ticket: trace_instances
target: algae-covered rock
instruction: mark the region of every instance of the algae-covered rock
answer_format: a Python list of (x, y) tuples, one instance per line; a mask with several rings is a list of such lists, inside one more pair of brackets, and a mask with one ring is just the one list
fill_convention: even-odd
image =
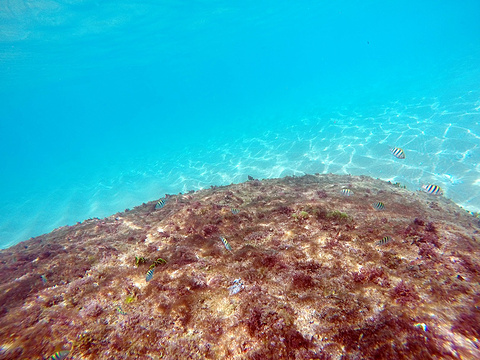
[[(0, 251), (0, 359), (45, 359), (56, 352), (69, 350), (67, 359), (415, 359), (480, 359), (480, 250), (479, 220), (444, 197), (417, 192), (367, 177), (328, 175), (307, 175), (279, 179), (257, 180), (167, 197), (163, 207), (156, 206), (159, 199), (104, 219), (90, 219), (74, 226), (67, 226)], [(386, 205), (380, 213), (371, 205), (378, 202)], [(146, 273), (155, 267), (151, 281), (146, 281)], [(351, 196), (343, 196), (342, 189), (351, 189)]]

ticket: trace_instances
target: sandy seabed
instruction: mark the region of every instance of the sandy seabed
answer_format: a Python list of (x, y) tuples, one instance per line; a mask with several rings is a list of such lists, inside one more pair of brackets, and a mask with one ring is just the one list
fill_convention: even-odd
[[(0, 251), (0, 359), (45, 359), (59, 351), (68, 351), (67, 359), (441, 359), (480, 359), (480, 247), (479, 220), (446, 198), (407, 190), (401, 186), (363, 176), (334, 175), (328, 174), (265, 180), (257, 180), (165, 197), (165, 206), (155, 210), (156, 201), (101, 219), (91, 219), (73, 226), (67, 226)], [(146, 281), (148, 269), (154, 269), (152, 280)], [(372, 205), (378, 202), (385, 204), (382, 211)], [(341, 189), (351, 189), (349, 197)]]

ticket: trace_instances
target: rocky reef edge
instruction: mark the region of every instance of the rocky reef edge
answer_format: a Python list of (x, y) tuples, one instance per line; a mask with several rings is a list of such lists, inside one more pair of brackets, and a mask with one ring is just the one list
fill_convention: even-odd
[(103, 219), (90, 219), (73, 226), (66, 226), (0, 251), (0, 359), (46, 359), (59, 350), (66, 359), (465, 359), (480, 358), (480, 240), (478, 219), (444, 197), (406, 190), (400, 186), (367, 177), (316, 174), (278, 179), (257, 180), (164, 197), (164, 203), (150, 202)]

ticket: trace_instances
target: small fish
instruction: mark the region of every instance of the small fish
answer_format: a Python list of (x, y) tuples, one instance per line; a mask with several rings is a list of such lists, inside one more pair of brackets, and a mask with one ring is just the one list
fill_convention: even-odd
[(163, 207), (165, 206), (166, 202), (166, 200), (164, 199), (160, 199), (155, 206), (156, 211), (158, 209), (164, 208)]
[(399, 159), (405, 159), (405, 157), (406, 157), (404, 152), (403, 149), (395, 147), (393, 148), (391, 148), (390, 151), (393, 155)]
[(45, 275), (41, 275), (42, 283), (45, 285), (47, 282), (48, 281)]
[(347, 196), (349, 196), (354, 195), (353, 191), (347, 188), (341, 190), (342, 195)]
[(236, 294), (241, 291), (244, 287), (244, 286), (242, 281), (240, 277), (239, 279), (236, 279), (233, 281), (233, 285), (228, 288), (230, 296)]
[(126, 315), (127, 313), (124, 311), (123, 310), (121, 307), (122, 306), (117, 306), (116, 310), (122, 315)]
[(152, 264), (149, 268), (150, 268), (150, 269), (162, 264), (166, 264), (168, 262), (164, 259), (162, 258), (157, 258)]
[(60, 351), (58, 352), (57, 352), (50, 357), (49, 356), (49, 360), (62, 360), (66, 358), (69, 353), (69, 351)]
[(416, 327), (423, 328), (421, 329), (425, 332), (427, 332), (428, 328), (426, 324), (424, 323), (417, 323), (413, 325)]
[(146, 262), (147, 260), (143, 257), (137, 257), (136, 255), (135, 260), (135, 265), (138, 266)]
[(236, 208), (231, 208), (231, 210), (232, 214), (236, 215), (237, 214), (241, 211), (240, 210)]
[(381, 211), (385, 209), (385, 206), (383, 202), (377, 202), (371, 205), (376, 209), (376, 210)]
[(427, 184), (422, 186), (423, 191), (424, 191), (429, 194), (434, 195), (442, 195), (443, 193), (442, 189), (439, 186), (431, 184)]
[(383, 237), (379, 242), (378, 240), (377, 245), (382, 245), (386, 244), (391, 241), (391, 238), (388, 236)]
[(228, 251), (232, 251), (232, 249), (230, 245), (225, 238), (225, 237), (220, 236), (220, 238), (223, 243), (225, 247)]
[(146, 282), (149, 282), (153, 277), (154, 272), (155, 268), (151, 268), (151, 269), (147, 271), (146, 276)]

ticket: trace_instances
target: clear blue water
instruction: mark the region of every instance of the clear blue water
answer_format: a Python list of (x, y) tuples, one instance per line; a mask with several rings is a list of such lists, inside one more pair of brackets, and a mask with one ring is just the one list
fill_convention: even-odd
[[(228, 1), (145, 1), (140, 4), (124, 1), (7, 1), (0, 4), (0, 154), (2, 159), (0, 182), (0, 247), (5, 247), (62, 226), (93, 217), (102, 217), (172, 193), (247, 180), (247, 174), (259, 178), (319, 172), (362, 174), (403, 183), (413, 190), (428, 182), (443, 187), (445, 195), (471, 211), (480, 211), (480, 1), (301, 1), (243, 1), (236, 4)], [(401, 162), (389, 153), (389, 146), (403, 147), (408, 157)]]

